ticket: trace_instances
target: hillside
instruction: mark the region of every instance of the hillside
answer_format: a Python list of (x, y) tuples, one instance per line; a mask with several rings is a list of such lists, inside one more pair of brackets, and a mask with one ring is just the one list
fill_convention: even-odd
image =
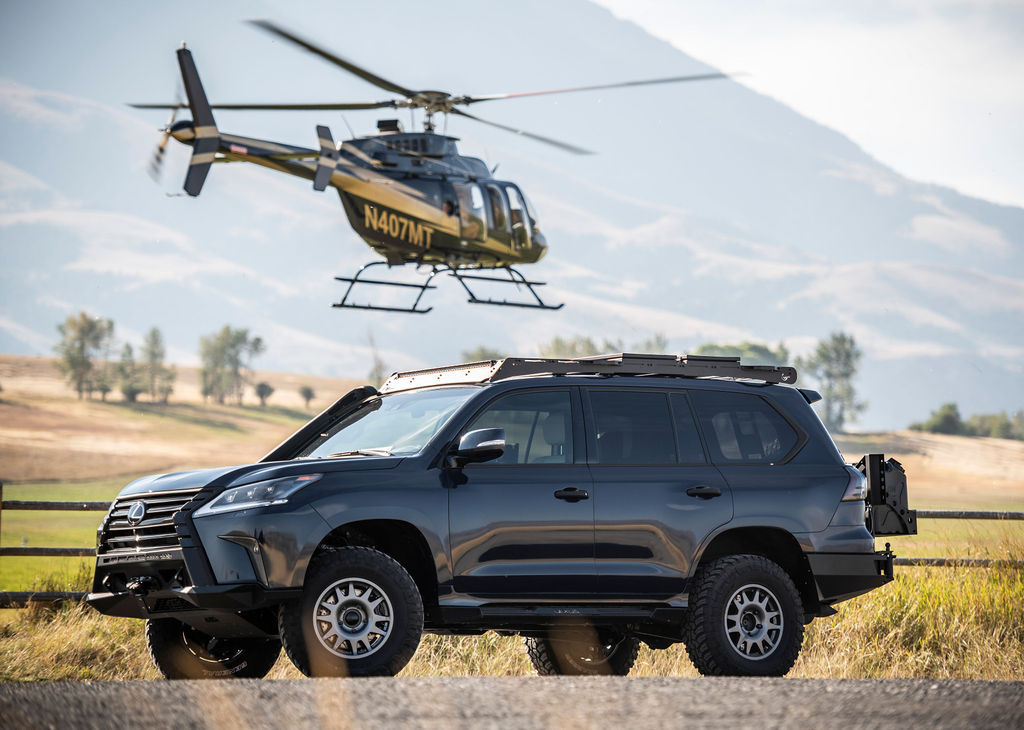
[[(0, 478), (6, 484), (30, 481), (68, 481), (249, 462), (258, 459), (302, 423), (359, 382), (261, 371), (254, 373), (254, 382), (266, 381), (276, 389), (264, 409), (250, 390), (243, 408), (201, 403), (195, 368), (179, 367), (179, 381), (169, 404), (125, 403), (114, 393), (106, 404), (97, 400), (77, 400), (57, 370), (53, 359), (6, 356), (0, 356)], [(306, 383), (318, 394), (307, 411), (296, 389)]]
[[(59, 23), (23, 29), (24, 52), (11, 56), (9, 99), (0, 109), (6, 133), (0, 143), (0, 223), (6, 264), (0, 272), (0, 352), (49, 355), (58, 322), (79, 309), (115, 319), (119, 340), (137, 342), (151, 325), (162, 328), (174, 361), (193, 359), (198, 337), (229, 323), (262, 336), (269, 347), (261, 362), (274, 370), (352, 376), (370, 371), (370, 332), (390, 369), (454, 362), (459, 352), (482, 344), (527, 356), (555, 335), (618, 339), (629, 345), (661, 332), (674, 352), (686, 352), (705, 342), (784, 341), (797, 356), (837, 329), (854, 334), (865, 353), (856, 387), (868, 406), (858, 428), (897, 429), (950, 400), (973, 414), (1023, 406), (1024, 212), (905, 177), (839, 134), (734, 80), (488, 102), (480, 116), (596, 150), (595, 156), (573, 156), (456, 116), (443, 129), (532, 197), (551, 251), (525, 274), (550, 283), (545, 297), (567, 303), (559, 313), (467, 306), (463, 292), (444, 276), (428, 298), (435, 311), (421, 317), (330, 309), (343, 290), (333, 277), (350, 274), (374, 256), (350, 229), (335, 194), (315, 194), (307, 181), (242, 164), (215, 165), (199, 199), (179, 197), (188, 150), (171, 143), (163, 190), (149, 184), (144, 172), (163, 113), (125, 110), (124, 102), (171, 95), (177, 73), (172, 50), (186, 37), (212, 100), (375, 99), (381, 91), (310, 56), (274, 43), (242, 21), (252, 14), (233, 4), (206, 5), (187, 0), (175, 14), (144, 5), (131, 11), (70, 5)], [(260, 11), (409, 88), (441, 88), (457, 93), (514, 92), (707, 72), (709, 66), (589, 2), (524, 0), (497, 25), (489, 3), (452, 2), (447, 12), (410, 0), (362, 5), (358, 13), (318, 0), (286, 4), (273, 0)], [(405, 125), (419, 124), (404, 114), (258, 113), (224, 111), (216, 119), (223, 131), (312, 146), (316, 123), (331, 124), (336, 138), (373, 132), (378, 116), (400, 116)], [(40, 75), (54, 47), (75, 47), (98, 22), (109, 42), (88, 47), (75, 74)], [(434, 43), (424, 55), (423, 38), (476, 38), (486, 29), (487, 61), (473, 58), (464, 43)], [(416, 275), (405, 269), (388, 274), (404, 281)]]
[[(254, 380), (265, 380), (276, 388), (266, 408), (260, 408), (250, 390), (244, 408), (203, 404), (198, 393), (196, 369), (180, 367), (180, 383), (168, 407), (141, 402), (131, 406), (111, 395), (111, 402), (78, 401), (57, 372), (53, 359), (1, 355), (0, 364), (0, 479), (6, 483), (85, 480), (166, 470), (243, 463), (257, 459), (315, 413), (360, 382), (257, 370)], [(878, 433), (837, 435), (836, 440), (847, 461), (855, 461), (866, 452), (882, 452), (901, 461), (908, 471), (913, 506), (958, 505), (962, 507), (1024, 509), (1024, 442), (897, 431)], [(306, 412), (296, 390), (300, 384), (310, 384), (318, 395)]]

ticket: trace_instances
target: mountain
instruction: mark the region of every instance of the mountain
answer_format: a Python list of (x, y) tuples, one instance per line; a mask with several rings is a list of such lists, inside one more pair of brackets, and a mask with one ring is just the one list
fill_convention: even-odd
[[(450, 362), (478, 344), (527, 355), (556, 334), (622, 340), (628, 347), (659, 331), (679, 353), (709, 341), (783, 341), (798, 354), (835, 330), (852, 332), (865, 354), (856, 388), (869, 405), (859, 425), (866, 428), (900, 427), (949, 400), (967, 413), (1024, 407), (1024, 211), (906, 179), (840, 135), (743, 86), (741, 79), (488, 102), (473, 108), (480, 117), (573, 142), (600, 154), (579, 158), (461, 118), (449, 120), (448, 132), (462, 138), (462, 153), (480, 156), (533, 198), (552, 250), (528, 275), (550, 282), (546, 297), (567, 303), (559, 313), (469, 306), (452, 281), (431, 294), (432, 314), (408, 316), (331, 309), (341, 290), (333, 276), (349, 274), (374, 256), (350, 230), (335, 196), (312, 192), (308, 182), (241, 165), (215, 165), (198, 200), (163, 195), (179, 192), (188, 152), (173, 141), (162, 192), (144, 177), (164, 114), (126, 109), (123, 102), (172, 100), (176, 74), (173, 49), (186, 37), (211, 99), (224, 102), (378, 100), (387, 94), (240, 22), (261, 13), (406, 86), (473, 94), (553, 88), (706, 72), (712, 68), (589, 3), (532, 1), (508, 5), (456, 2), (439, 7), (403, 0), (382, 4), (312, 2), (175, 6), (175, 12), (124, 2), (93, 8), (68, 3), (56, 28), (42, 10), (19, 6), (5, 11), (0, 112), (5, 133), (0, 141), (0, 352), (49, 355), (57, 322), (78, 308), (115, 319), (120, 338), (135, 341), (153, 324), (164, 330), (174, 360), (194, 362), (198, 336), (230, 323), (261, 334), (269, 345), (260, 367), (358, 378), (370, 369), (369, 332), (392, 369)], [(217, 123), (225, 131), (313, 146), (315, 123), (369, 134), (380, 114), (223, 112)]]

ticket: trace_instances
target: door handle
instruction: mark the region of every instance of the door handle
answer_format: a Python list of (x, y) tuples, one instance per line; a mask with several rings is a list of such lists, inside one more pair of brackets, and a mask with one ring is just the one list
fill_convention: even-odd
[(723, 495), (722, 492), (718, 487), (713, 487), (706, 485), (699, 485), (697, 486), (691, 487), (686, 490), (687, 495), (704, 499), (709, 499)]
[(560, 489), (554, 492), (555, 498), (571, 502), (575, 502), (587, 499), (589, 498), (589, 493), (585, 490), (574, 487), (567, 487), (569, 488)]

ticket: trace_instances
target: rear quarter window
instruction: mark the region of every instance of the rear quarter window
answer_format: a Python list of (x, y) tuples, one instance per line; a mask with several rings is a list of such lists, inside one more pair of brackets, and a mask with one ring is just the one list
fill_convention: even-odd
[(725, 464), (773, 464), (786, 460), (801, 442), (801, 434), (766, 400), (758, 395), (717, 391), (692, 391), (691, 397), (714, 462)]

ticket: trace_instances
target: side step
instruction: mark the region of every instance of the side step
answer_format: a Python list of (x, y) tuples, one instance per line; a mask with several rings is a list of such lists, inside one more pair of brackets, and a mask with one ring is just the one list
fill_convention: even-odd
[(584, 623), (651, 622), (671, 624), (678, 624), (685, 616), (686, 608), (661, 605), (583, 605), (564, 604), (539, 606), (497, 605), (486, 605), (479, 607), (440, 607), (446, 624), (530, 626), (555, 622), (563, 623), (578, 620)]

